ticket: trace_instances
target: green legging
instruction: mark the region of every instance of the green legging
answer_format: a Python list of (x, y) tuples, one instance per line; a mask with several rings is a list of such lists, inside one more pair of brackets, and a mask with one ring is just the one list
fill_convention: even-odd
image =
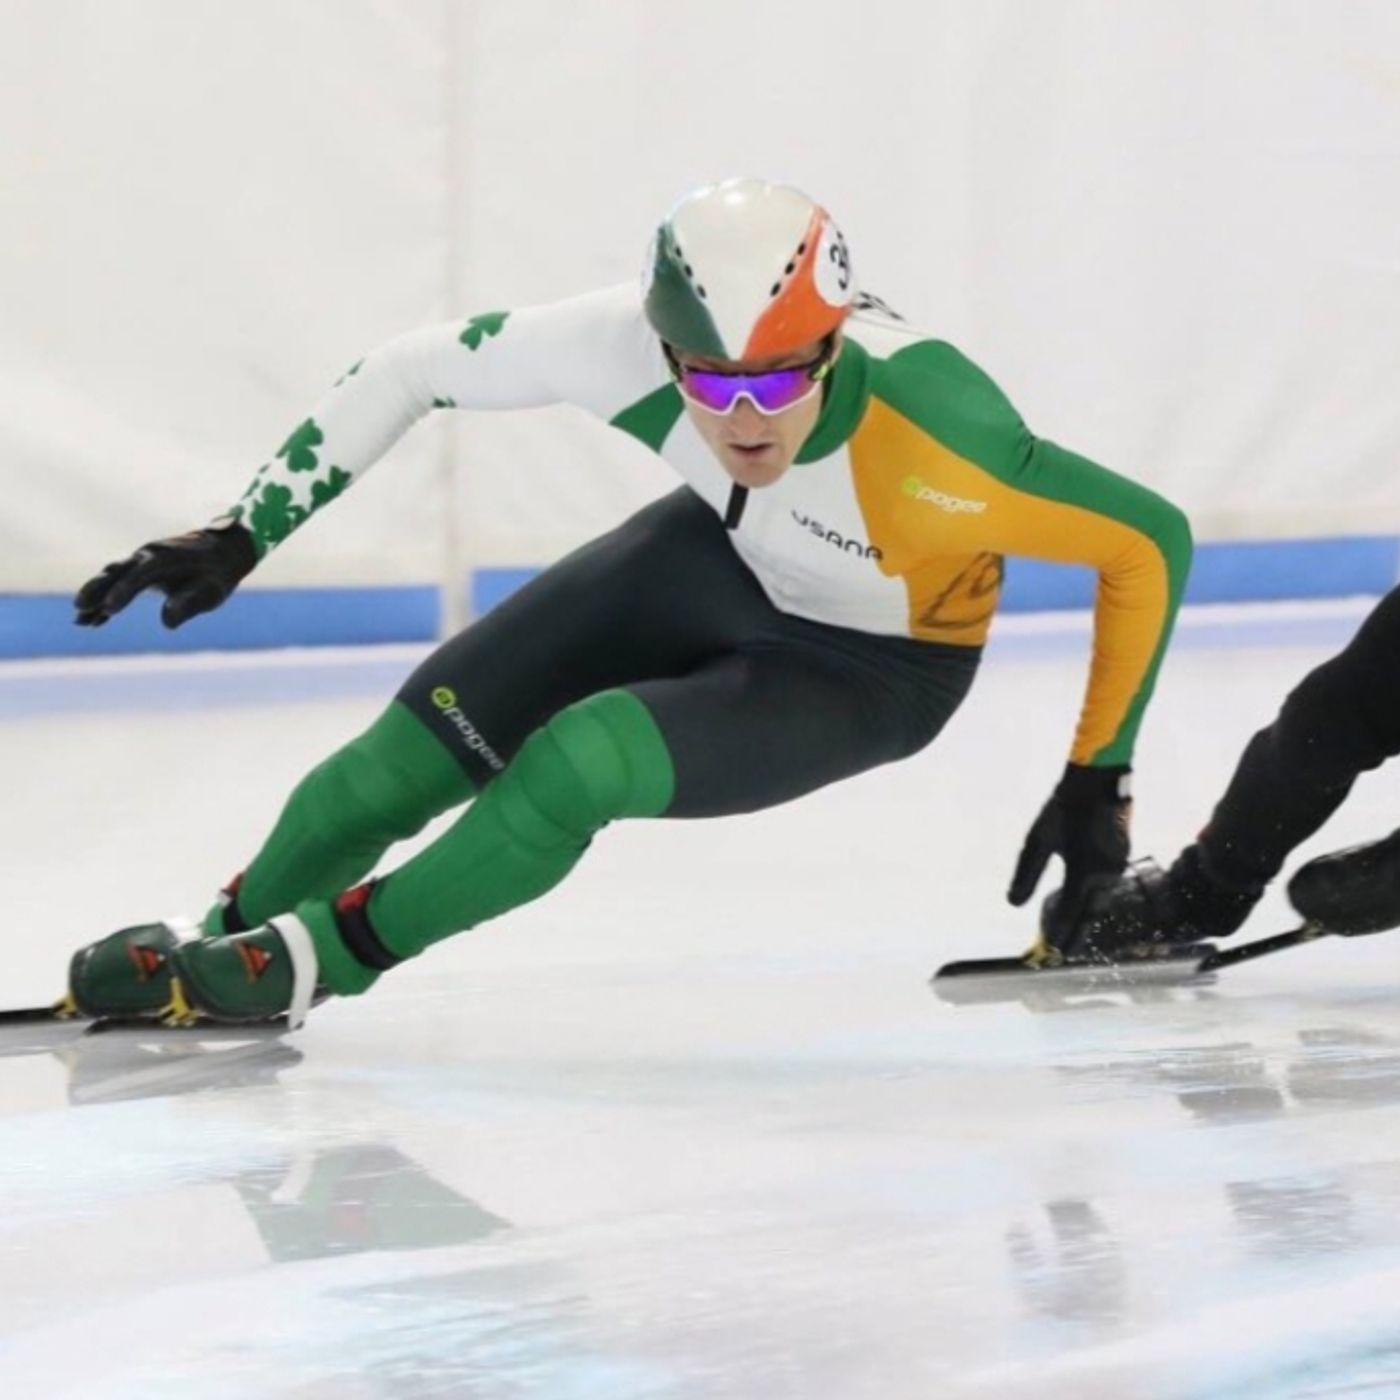
[[(293, 791), (268, 838), (244, 874), (237, 893), (239, 912), (250, 927), (287, 912), (306, 899), (329, 899), (356, 883), (374, 868), (390, 845), (415, 835), (436, 816), (469, 800), (475, 789), (435, 737), (403, 707), (395, 702), (364, 732), (310, 771)], [(205, 932), (224, 933), (221, 908), (215, 907), (205, 919)]]
[[(380, 942), (397, 957), (412, 957), (433, 943), (539, 897), (564, 879), (598, 830), (616, 818), (661, 815), (674, 795), (674, 773), (666, 744), (644, 704), (626, 690), (609, 690), (563, 709), (529, 737), (513, 760), (442, 836), (376, 885), (366, 913)], [(334, 993), (351, 994), (365, 990), (378, 975), (353, 956), (341, 940), (328, 900), (371, 870), (391, 843), (415, 834), (435, 816), (473, 795), (458, 763), (414, 716), (396, 702), (369, 730), (313, 770), (295, 790), (268, 840), (247, 869), (237, 895), (243, 920), (252, 925), (294, 909), (312, 931), (323, 981)], [(220, 909), (205, 918), (208, 932), (223, 931)]]

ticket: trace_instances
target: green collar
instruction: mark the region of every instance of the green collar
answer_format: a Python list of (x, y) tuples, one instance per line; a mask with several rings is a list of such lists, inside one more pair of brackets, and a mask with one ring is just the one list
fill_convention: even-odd
[(808, 464), (830, 455), (851, 437), (863, 416), (869, 397), (870, 362), (868, 352), (851, 338), (843, 339), (841, 352), (831, 372), (821, 412), (814, 427), (795, 458), (796, 465)]

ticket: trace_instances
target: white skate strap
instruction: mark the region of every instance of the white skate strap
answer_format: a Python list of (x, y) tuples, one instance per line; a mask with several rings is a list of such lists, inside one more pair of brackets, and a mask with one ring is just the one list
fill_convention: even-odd
[(287, 1015), (289, 1030), (296, 1030), (304, 1023), (312, 1005), (317, 984), (319, 966), (311, 936), (303, 923), (293, 915), (283, 915), (269, 921), (282, 937), (287, 949), (293, 972), (293, 986), (291, 1000)]

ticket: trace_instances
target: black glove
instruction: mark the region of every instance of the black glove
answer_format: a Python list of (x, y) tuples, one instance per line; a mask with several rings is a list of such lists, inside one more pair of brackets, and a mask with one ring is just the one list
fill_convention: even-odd
[(1069, 763), (1057, 787), (1028, 832), (1007, 896), (1012, 905), (1021, 906), (1031, 898), (1052, 855), (1061, 855), (1065, 868), (1063, 887), (1051, 915), (1058, 929), (1069, 931), (1078, 926), (1092, 891), (1117, 878), (1126, 867), (1130, 849), (1129, 824), (1131, 801), (1128, 792), (1129, 768), (1125, 765), (1098, 768)]
[(152, 587), (167, 595), (160, 614), (165, 627), (176, 628), (191, 618), (220, 606), (256, 564), (257, 557), (251, 533), (238, 523), (208, 527), (145, 545), (127, 559), (109, 565), (81, 587), (74, 598), (78, 626), (101, 626), (145, 590)]

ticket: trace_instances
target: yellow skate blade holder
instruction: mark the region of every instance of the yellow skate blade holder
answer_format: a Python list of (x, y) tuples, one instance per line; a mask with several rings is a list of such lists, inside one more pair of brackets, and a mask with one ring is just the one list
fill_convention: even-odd
[(157, 1019), (161, 1025), (173, 1028), (185, 1028), (197, 1024), (201, 1018), (201, 1014), (187, 1000), (179, 977), (172, 975), (170, 1000), (160, 1012)]
[(70, 990), (52, 1005), (51, 1014), (56, 1019), (65, 1020), (78, 1018), (83, 1015)]

